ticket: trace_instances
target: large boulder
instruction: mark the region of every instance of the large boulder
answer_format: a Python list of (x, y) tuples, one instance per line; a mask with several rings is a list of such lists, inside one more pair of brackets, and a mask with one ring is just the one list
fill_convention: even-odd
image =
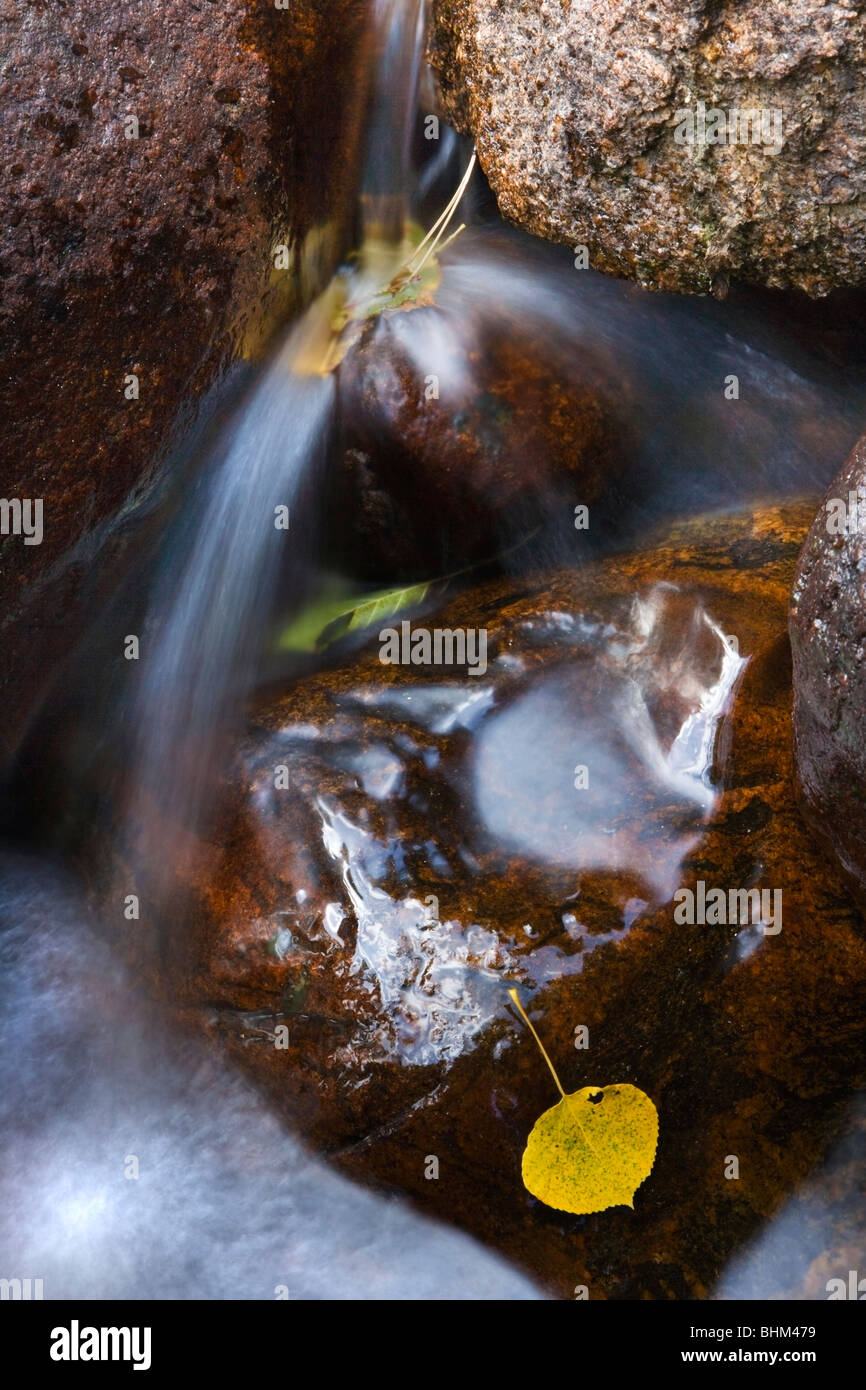
[(793, 590), (790, 625), (794, 662), (794, 724), (798, 774), (805, 810), (816, 833), (846, 869), (861, 896), (866, 895), (866, 619), (866, 439), (864, 435), (832, 483), (812, 525), (800, 556)]
[[(193, 938), (173, 937), (175, 988), (198, 1026), (205, 1026), (273, 1096), (289, 1121), (352, 1175), (411, 1196), (525, 1264), (558, 1297), (585, 1283), (592, 1297), (706, 1297), (729, 1260), (823, 1159), (846, 1097), (863, 1079), (866, 939), (841, 881), (813, 845), (796, 809), (790, 735), (790, 660), (785, 625), (792, 570), (812, 509), (800, 506), (679, 527), (646, 552), (512, 584), (500, 580), (458, 596), (444, 613), (415, 617), (412, 627), (487, 630), (487, 670), (382, 665), (378, 634), (365, 657), (308, 679), (259, 709), (233, 776), (232, 804), (198, 884)], [(533, 1122), (556, 1099), (547, 1070), (507, 998), (517, 985), (567, 1088), (631, 1081), (655, 1099), (662, 1123), (656, 1168), (629, 1208), (576, 1219), (540, 1206), (521, 1186), (520, 1155)], [(691, 925), (674, 917), (675, 893), (699, 886), (768, 892), (763, 922)], [(776, 1291), (796, 1285), (791, 1269), (779, 1268)], [(577, 1025), (589, 1028), (589, 1050), (575, 1050)]]
[[(262, 343), (278, 316), (296, 305), (315, 261), (335, 260), (352, 203), (353, 149), (365, 87), (358, 77), (366, 10), (363, 0), (301, 0), (284, 9), (249, 0), (189, 4), (189, 0), (143, 0), (122, 12), (109, 0), (74, 0), (60, 7), (0, 3), (5, 113), (0, 130), (0, 413), (5, 423), (2, 498), (43, 502), (42, 543), (25, 545), (23, 535), (3, 535), (0, 568), (5, 753), (15, 746), (22, 724), (76, 629), (76, 605), (110, 520), (148, 492), (174, 443), (187, 431), (201, 399), (226, 368)], [(292, 249), (287, 269), (278, 269), (272, 250), (283, 242)]]
[(722, 290), (730, 277), (823, 295), (835, 286), (861, 283), (866, 275), (866, 20), (860, 4), (802, 0), (781, 4), (764, 0), (608, 1), (434, 0), (432, 54), (448, 115), (476, 141), (479, 158), (505, 216), (535, 233), (576, 247), (586, 245), (595, 268), (635, 278), (647, 287), (689, 291)]

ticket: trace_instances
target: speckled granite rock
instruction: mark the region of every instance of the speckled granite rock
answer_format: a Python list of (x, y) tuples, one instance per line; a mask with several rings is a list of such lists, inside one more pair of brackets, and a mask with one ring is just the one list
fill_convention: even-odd
[[(813, 508), (807, 505), (680, 526), (647, 551), (509, 586), (501, 580), (457, 597), (444, 613), (416, 617), (423, 627), (486, 627), (489, 665), (482, 675), (380, 664), (378, 639), (358, 661), (311, 678), (259, 710), (235, 772), (233, 807), (213, 839), (211, 866), (198, 884), (195, 932), (178, 946), (172, 985), (190, 1011), (263, 1084), (291, 1123), (356, 1177), (401, 1192), (505, 1251), (561, 1298), (586, 1284), (591, 1297), (710, 1297), (728, 1263), (821, 1162), (863, 1072), (866, 934), (840, 879), (815, 847), (796, 809), (791, 751), (790, 661), (785, 624), (793, 565)], [(585, 1218), (565, 1217), (529, 1198), (520, 1181), (520, 1153), (534, 1121), (555, 1099), (549, 1075), (507, 998), (517, 983), (567, 1088), (630, 1081), (654, 1097), (662, 1120), (657, 1164), (634, 1205)], [(702, 882), (728, 890), (756, 888), (782, 892), (781, 931), (765, 935), (757, 924), (687, 925), (675, 919), (673, 892)], [(575, 1026), (589, 1027), (589, 1050), (575, 1050)], [(791, 1291), (791, 1270), (779, 1267), (778, 1290)], [(731, 1154), (739, 1159), (739, 1179), (724, 1176)]]
[(816, 832), (850, 875), (861, 895), (866, 895), (866, 441), (863, 437), (831, 485), (804, 544), (794, 584), (790, 620), (794, 665), (794, 721), (798, 774), (806, 812)]
[[(447, 112), (476, 142), (479, 158), (505, 215), (534, 233), (575, 246), (587, 245), (594, 268), (635, 278), (646, 286), (684, 291), (723, 290), (729, 277), (822, 295), (835, 286), (861, 283), (866, 275), (866, 22), (863, 4), (804, 0), (773, 4), (763, 0), (656, 0), (575, 0), (566, 6), (558, 0), (434, 0), (433, 62), (438, 71)], [(677, 143), (678, 112), (696, 112), (701, 101), (707, 111), (738, 111), (767, 111), (767, 143)]]
[[(260, 340), (276, 313), (298, 302), (298, 254), (293, 271), (276, 272), (270, 254), (275, 242), (328, 248), (321, 229), (345, 218), (351, 206), (354, 131), (364, 86), (357, 77), (366, 11), (362, 0), (301, 1), (282, 11), (260, 0), (146, 0), (122, 9), (110, 0), (76, 0), (61, 6), (0, 1), (0, 45), (4, 94), (0, 144), (0, 414), (4, 422), (2, 497), (44, 500), (44, 540), (27, 547), (19, 536), (3, 537), (0, 564), (4, 716), (2, 757), (75, 628), (74, 612), (83, 574), (92, 571), (101, 525), (118, 512), (135, 488), (145, 489), (191, 418), (203, 393), (252, 341)], [(139, 376), (139, 399), (124, 397), (127, 374)]]

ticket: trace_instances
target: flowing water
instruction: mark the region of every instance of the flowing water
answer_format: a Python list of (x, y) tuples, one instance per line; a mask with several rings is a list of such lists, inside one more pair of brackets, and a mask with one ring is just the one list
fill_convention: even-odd
[(413, 1299), (536, 1298), (530, 1283), (467, 1238), (359, 1189), (310, 1157), (283, 1130), (254, 1091), (206, 1048), (175, 1032), (170, 1018), (144, 997), (94, 930), (76, 882), (52, 863), (5, 857), (0, 905), (3, 987), (0, 1044), (6, 1065), (1, 1110), (5, 1152), (0, 1185), (0, 1258), (5, 1278), (42, 1278), (46, 1299)]
[(374, 25), (378, 51), (367, 137), (367, 151), (362, 190), (362, 209), (367, 230), (376, 229), (391, 243), (400, 243), (409, 211), (411, 185), (410, 148), (416, 108), (425, 30), (425, 0), (375, 0)]
[[(188, 498), (158, 566), (144, 626), (145, 651), (138, 682), (121, 711), (120, 742), (129, 749), (125, 820), (135, 889), (152, 903), (166, 903), (194, 848), (194, 837), (212, 793), (222, 744), (253, 686), (270, 623), (278, 579), (304, 552), (304, 535), (315, 523), (297, 509), (299, 492), (325, 456), (334, 423), (334, 376), (303, 368), (326, 350), (340, 282), (318, 298), (289, 333), (230, 427), (229, 437)], [(362, 188), (364, 224), (377, 249), (348, 279), (362, 299), (389, 278), (400, 262), (410, 194), (409, 144), (415, 116), (425, 17), (422, 0), (376, 0), (373, 17), (375, 61), (368, 127), (368, 152)]]
[[(534, 1297), (526, 1281), (468, 1240), (349, 1184), (303, 1152), (244, 1081), (204, 1045), (173, 1033), (171, 1021), (101, 942), (73, 880), (51, 860), (9, 859), (5, 865), (3, 1057), (14, 1059), (5, 1115), (3, 1270), (8, 1275), (45, 1277), (49, 1297), (269, 1297), (283, 1284), (293, 1297)], [(193, 872), (248, 701), (264, 677), (274, 678), (273, 633), (316, 580), (323, 516), (308, 498), (327, 487), (327, 463), (342, 424), (336, 372), (335, 321), (360, 324), (379, 293), (398, 284), (419, 240), (409, 222), (447, 204), (470, 153), (448, 130), (419, 169), (416, 146), (425, 10), (422, 0), (376, 0), (372, 81), (361, 207), (364, 241), (360, 253), (286, 334), (201, 469), (184, 483), (184, 503), (150, 559), (147, 603), (136, 675), (92, 743), (109, 752), (118, 792), (95, 799), (124, 866), (122, 892), (136, 891), (159, 935), (185, 930), (175, 888)], [(570, 565), (641, 542), (666, 518), (820, 493), (855, 438), (866, 407), (866, 361), (845, 307), (811, 315), (811, 337), (781, 324), (777, 299), (742, 296), (722, 305), (653, 295), (574, 267), (570, 255), (504, 228), (475, 184), (443, 234), (464, 218), (474, 223), (434, 259), (436, 304), (370, 320), (371, 353), (386, 365), (395, 348), (422, 381), (435, 376), (442, 399), (470, 402), (484, 392), (484, 355), (490, 342), (540, 342), (563, 388), (592, 378), (628, 443), (628, 464), (597, 500), (591, 541), (581, 549), (560, 509), (498, 534), (503, 570), (527, 571), (540, 562)], [(473, 738), (474, 815), (501, 850), (568, 868), (577, 837), (584, 867), (640, 870), (649, 896), (666, 897), (716, 798), (710, 778), (714, 740), (743, 663), (711, 615), (694, 607), (689, 650), (666, 649), (667, 595), (657, 588), (636, 596), (628, 630), (562, 631), (556, 640), (586, 649), (609, 683), (584, 723), (610, 774), (575, 826), (515, 813), (501, 793), (501, 770), (508, 765), (517, 802), (529, 806), (539, 781), (555, 782), (551, 730), (574, 711), (573, 692), (539, 679), (485, 724), (497, 701), (486, 686), (456, 707), (446, 691), (427, 691), (429, 733)], [(359, 957), (377, 975), (384, 1007), (404, 1012), (410, 995), (427, 1019), (415, 1062), (455, 1058), (499, 1006), (478, 969), (439, 1035), (429, 998), (429, 942), (419, 893), (393, 907), (396, 934), (415, 933), (428, 977), (416, 991), (382, 928), (385, 892), (369, 870), (371, 839), (322, 813), (359, 927)], [(685, 807), (681, 839), (647, 840), (626, 866), (610, 826), (639, 815), (648, 792)], [(650, 712), (666, 679), (682, 698), (681, 723), (665, 738)], [(99, 774), (84, 736), (65, 752), (66, 780), (83, 785)], [(712, 660), (696, 669), (694, 624), (713, 641)], [(88, 648), (68, 684), (86, 691), (93, 659)], [(723, 1291), (755, 1283), (746, 1257)], [(440, 953), (434, 964), (448, 995), (454, 972)], [(739, 376), (739, 409), (724, 394), (730, 373)], [(130, 1154), (140, 1160), (138, 1179), (123, 1176)], [(622, 769), (638, 765), (636, 793)]]
[(136, 885), (160, 902), (181, 866), (154, 829), (154, 800), (177, 827), (194, 830), (209, 792), (225, 726), (249, 691), (269, 615), (275, 585), (288, 542), (299, 483), (325, 447), (333, 401), (333, 382), (328, 378), (299, 378), (293, 367), (318, 325), (311, 313), (292, 331), (234, 426), (226, 454), (212, 475), (206, 473), (187, 505), (182, 531), (159, 578), (142, 640), (149, 646), (140, 665), (141, 681), (132, 696), (126, 727), (131, 728), (131, 803), (128, 810), (130, 840), (137, 846)]

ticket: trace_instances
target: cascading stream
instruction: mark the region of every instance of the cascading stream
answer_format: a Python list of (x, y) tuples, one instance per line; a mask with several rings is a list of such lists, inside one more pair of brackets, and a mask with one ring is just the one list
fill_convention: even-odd
[(173, 826), (194, 830), (209, 787), (221, 730), (249, 689), (285, 547), (292, 542), (291, 517), (299, 482), (325, 443), (333, 397), (333, 380), (324, 377), (300, 378), (292, 368), (316, 323), (309, 314), (288, 338), (239, 418), (223, 461), (188, 502), (190, 536), (160, 578), (144, 638), (140, 684), (134, 696), (132, 724), (136, 731), (130, 829), (142, 863), (157, 892), (177, 865), (150, 811), (153, 797)]
[(426, 0), (375, 0), (374, 27), (378, 61), (373, 86), (362, 194), (362, 207), (365, 235), (377, 235), (393, 243), (400, 242), (409, 210), (411, 187), (410, 141), (416, 107), (426, 24)]
[[(279, 574), (294, 540), (291, 517), (299, 489), (326, 448), (335, 400), (334, 376), (303, 369), (328, 339), (334, 307), (334, 294), (325, 291), (290, 332), (232, 426), (229, 442), (188, 500), (171, 548), (159, 571), (145, 622), (138, 683), (124, 712), (134, 739), (127, 786), (126, 834), (136, 890), (162, 902), (194, 841), (212, 785), (222, 737), (254, 684)], [(425, 0), (376, 0), (372, 24), (376, 66), (372, 81), (368, 148), (361, 195), (365, 234), (376, 238), (377, 254), (360, 268), (357, 279), (387, 277), (399, 262), (410, 199), (410, 144), (425, 31)], [(294, 526), (309, 527), (303, 516)]]

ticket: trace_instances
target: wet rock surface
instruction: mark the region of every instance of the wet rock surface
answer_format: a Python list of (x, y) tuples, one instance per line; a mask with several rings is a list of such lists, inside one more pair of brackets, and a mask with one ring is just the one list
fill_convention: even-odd
[(492, 303), (481, 317), (460, 299), (446, 266), (433, 304), (383, 314), (370, 322), (339, 365), (339, 400), (343, 421), (341, 448), (330, 491), (329, 531), (340, 558), (371, 578), (432, 578), (517, 544), (555, 516), (570, 527), (575, 505), (592, 503), (625, 465), (632, 432), (624, 425), (630, 389), (609, 353), (597, 345), (576, 357), (544, 324), (518, 323)]
[[(364, 87), (356, 78), (366, 8), (357, 0), (323, 6), (310, 0), (283, 10), (242, 0), (219, 4), (145, 0), (123, 14), (108, 0), (83, 0), (59, 8), (4, 0), (0, 12), (5, 98), (0, 144), (1, 278), (0, 412), (7, 421), (2, 496), (44, 500), (44, 538), (39, 546), (3, 536), (0, 577), (5, 649), (16, 657), (4, 665), (5, 740), (13, 745), (18, 725), (75, 628), (75, 604), (102, 540), (101, 526), (154, 482), (170, 448), (192, 421), (205, 391), (301, 296), (300, 247), (307, 245), (308, 274), (340, 252), (338, 228), (351, 207), (354, 128)], [(270, 256), (273, 243), (292, 245), (292, 268), (278, 273)], [(131, 374), (139, 377), (138, 399), (125, 398)]]
[(859, 518), (866, 516), (866, 437), (860, 441), (829, 488), (806, 539), (798, 565), (791, 601), (790, 626), (794, 663), (794, 724), (798, 774), (805, 810), (816, 833), (846, 869), (861, 896), (866, 892), (866, 741), (863, 734), (866, 711), (866, 576), (866, 527)]
[[(413, 1199), (499, 1248), (562, 1298), (584, 1283), (591, 1297), (709, 1297), (732, 1255), (753, 1240), (820, 1163), (862, 1083), (866, 936), (843, 882), (817, 850), (795, 807), (790, 728), (790, 656), (784, 624), (793, 567), (813, 507), (789, 506), (745, 519), (727, 515), (674, 531), (648, 551), (509, 585), (501, 580), (456, 597), (445, 612), (415, 619), (429, 629), (487, 629), (487, 671), (381, 665), (377, 640), (355, 664), (310, 678), (258, 710), (235, 776), (233, 807), (214, 839), (214, 868), (199, 885), (195, 931), (183, 992), (187, 1008), (271, 1094), (290, 1122), (351, 1175)], [(516, 985), (568, 1089), (629, 1081), (653, 1097), (661, 1119), (656, 1167), (628, 1208), (576, 1219), (542, 1207), (521, 1186), (520, 1158), (532, 1124), (555, 1099), (549, 1075), (506, 995)], [(777, 920), (689, 925), (674, 918), (675, 891), (767, 889)], [(843, 1144), (837, 1179), (809, 1191), (827, 1259), (855, 1201)], [(589, 1050), (575, 1049), (577, 1026), (589, 1028)], [(806, 1276), (787, 1296), (814, 1296)], [(731, 1155), (739, 1159), (739, 1179), (725, 1178)]]
[[(625, 0), (599, 5), (593, 0), (527, 5), (488, 0), (436, 0), (432, 54), (449, 116), (476, 141), (480, 160), (505, 216), (535, 233), (574, 246), (587, 245), (594, 268), (635, 278), (647, 287), (690, 291), (723, 290), (729, 277), (821, 295), (837, 285), (862, 283), (866, 248), (864, 216), (864, 17), (861, 5), (802, 0), (789, 4), (702, 0), (686, 7), (668, 0), (651, 5)], [(704, 103), (706, 141), (677, 142), (678, 112), (696, 113)], [(740, 118), (755, 112), (761, 133), (745, 132)]]

